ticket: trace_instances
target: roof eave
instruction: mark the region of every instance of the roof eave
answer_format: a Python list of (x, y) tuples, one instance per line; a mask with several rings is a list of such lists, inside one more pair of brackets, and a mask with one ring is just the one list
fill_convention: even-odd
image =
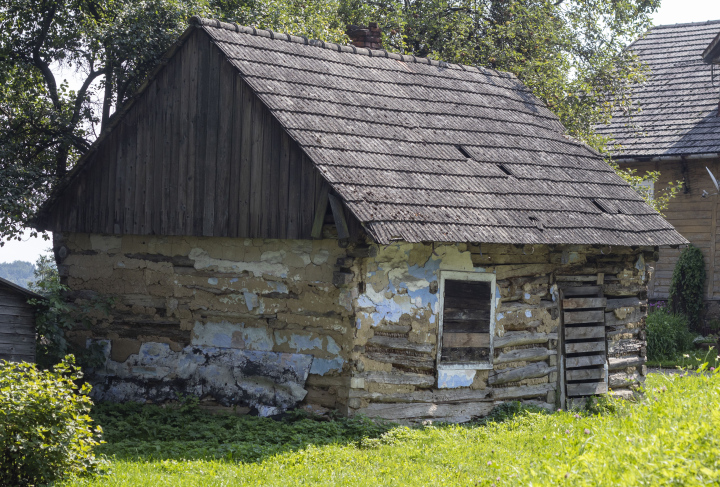
[(6, 279), (0, 277), (0, 287), (4, 287), (9, 289), (17, 293), (23, 295), (29, 299), (45, 300), (46, 298), (36, 293), (14, 283)]
[(694, 154), (649, 156), (628, 156), (624, 155), (616, 156), (611, 156), (615, 163), (632, 163), (672, 161), (691, 160), (696, 160), (715, 159), (720, 158), (720, 153), (703, 153), (699, 154)]

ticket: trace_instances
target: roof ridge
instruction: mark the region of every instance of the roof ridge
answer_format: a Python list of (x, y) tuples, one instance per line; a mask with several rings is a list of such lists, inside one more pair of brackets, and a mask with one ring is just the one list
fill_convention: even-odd
[(498, 77), (519, 80), (513, 73), (478, 66), (465, 65), (410, 55), (391, 52), (384, 50), (374, 50), (313, 39), (309, 39), (305, 36), (297, 36), (285, 33), (280, 33), (264, 29), (258, 29), (254, 27), (242, 26), (236, 23), (223, 22), (217, 19), (209, 19), (194, 15), (189, 21), (190, 26), (216, 28), (234, 32), (269, 38), (273, 40), (281, 40), (335, 51), (372, 57), (383, 57), (409, 63), (424, 64), (465, 71), (484, 73), (492, 73)]
[(680, 27), (696, 26), (705, 25), (709, 25), (720, 24), (720, 19), (716, 20), (711, 20), (705, 21), (684, 23), (668, 24), (658, 25), (651, 27), (650, 31), (657, 29), (662, 29)]

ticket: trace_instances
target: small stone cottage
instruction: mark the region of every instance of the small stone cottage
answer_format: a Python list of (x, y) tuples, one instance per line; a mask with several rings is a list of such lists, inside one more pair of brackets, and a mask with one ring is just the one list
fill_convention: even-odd
[(75, 301), (102, 295), (116, 298), (113, 311), (74, 339), (106, 343), (106, 366), (91, 372), (98, 400), (158, 402), (175, 399), (177, 393), (198, 395), (205, 401), (271, 415), (295, 407), (320, 407), (390, 419), (466, 421), (485, 414), (502, 401), (520, 400), (550, 408), (609, 389), (622, 393), (643, 380), (645, 353), (644, 317), (647, 283), (658, 245), (683, 245), (686, 241), (615, 174), (596, 152), (566, 136), (558, 119), (511, 74), (345, 45), (339, 45), (196, 18), (158, 69), (46, 202), (35, 224), (54, 233), (54, 248), (60, 271)]

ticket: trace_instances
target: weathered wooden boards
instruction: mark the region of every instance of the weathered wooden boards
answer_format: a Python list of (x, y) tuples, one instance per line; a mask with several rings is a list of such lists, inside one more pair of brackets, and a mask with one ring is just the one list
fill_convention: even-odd
[(0, 279), (0, 360), (35, 362), (35, 312), (33, 307), (27, 303), (29, 298), (41, 298), (3, 279)]
[[(705, 168), (708, 167), (716, 176), (720, 171), (720, 158), (706, 160), (701, 164), (683, 163), (676, 161), (637, 163), (632, 165), (642, 173), (646, 170), (660, 172), (660, 177), (655, 187), (666, 187), (669, 181), (684, 180), (687, 188), (670, 201), (668, 208), (663, 212), (667, 221), (674, 226), (676, 230), (702, 251), (706, 264), (707, 277), (706, 299), (720, 300), (720, 271), (718, 265), (720, 261), (719, 230), (718, 220), (720, 213), (718, 206), (720, 202), (717, 198), (702, 198), (703, 190), (713, 194), (715, 190)], [(672, 275), (682, 249), (678, 248), (661, 247), (652, 280), (650, 281), (648, 291), (650, 299), (668, 299)]]
[(491, 284), (487, 281), (464, 281), (448, 279), (444, 281), (443, 327), (440, 363), (461, 363), (488, 362), (490, 357), (490, 324), (491, 302)]
[[(571, 398), (608, 392), (605, 366), (606, 364), (606, 348), (605, 309), (608, 301), (603, 297), (600, 286), (580, 286), (563, 288), (563, 332), (565, 356), (565, 367), (566, 395)], [(587, 279), (574, 279), (573, 282), (601, 281), (594, 276), (579, 276)]]
[[(328, 185), (313, 164), (221, 52), (206, 35), (195, 33), (184, 40), (184, 44), (149, 83), (146, 89), (127, 107), (121, 123), (106, 136), (64, 193), (41, 223), (45, 228), (55, 231), (151, 235), (181, 235), (260, 238), (306, 239), (321, 237), (322, 217), (328, 202)], [(343, 202), (330, 200), (339, 238), (355, 237), (360, 224), (346, 211)]]

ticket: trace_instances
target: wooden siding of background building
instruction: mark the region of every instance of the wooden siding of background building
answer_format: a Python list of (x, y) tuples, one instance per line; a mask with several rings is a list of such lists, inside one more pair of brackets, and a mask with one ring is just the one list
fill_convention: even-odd
[[(204, 32), (195, 31), (184, 40), (187, 45), (173, 55), (91, 156), (98, 161), (88, 161), (71, 181), (47, 221), (40, 221), (48, 230), (111, 234), (214, 236), (227, 237), (310, 239), (317, 208), (326, 208), (329, 187), (311, 162)], [(359, 228), (346, 212), (351, 231)]]
[(35, 308), (28, 303), (28, 299), (34, 297), (42, 299), (29, 291), (23, 289), (4, 279), (0, 279), (0, 360), (18, 362), (22, 361), (35, 362)]
[[(720, 197), (706, 169), (710, 169), (716, 177), (720, 176), (720, 159), (696, 160), (691, 159), (686, 161), (664, 161), (641, 163), (625, 164), (621, 166), (638, 169), (638, 174), (643, 174), (647, 171), (660, 171), (660, 178), (655, 185), (656, 194), (671, 182), (684, 181), (685, 186), (679, 194), (671, 200), (667, 209), (663, 211), (666, 218), (678, 231), (703, 253), (707, 272), (706, 291), (706, 300), (720, 300), (720, 237), (718, 233), (718, 225)], [(663, 246), (660, 250), (659, 260), (656, 265), (654, 276), (648, 290), (650, 299), (668, 299), (672, 274), (682, 249)], [(708, 193), (708, 197), (702, 198), (703, 191)]]

